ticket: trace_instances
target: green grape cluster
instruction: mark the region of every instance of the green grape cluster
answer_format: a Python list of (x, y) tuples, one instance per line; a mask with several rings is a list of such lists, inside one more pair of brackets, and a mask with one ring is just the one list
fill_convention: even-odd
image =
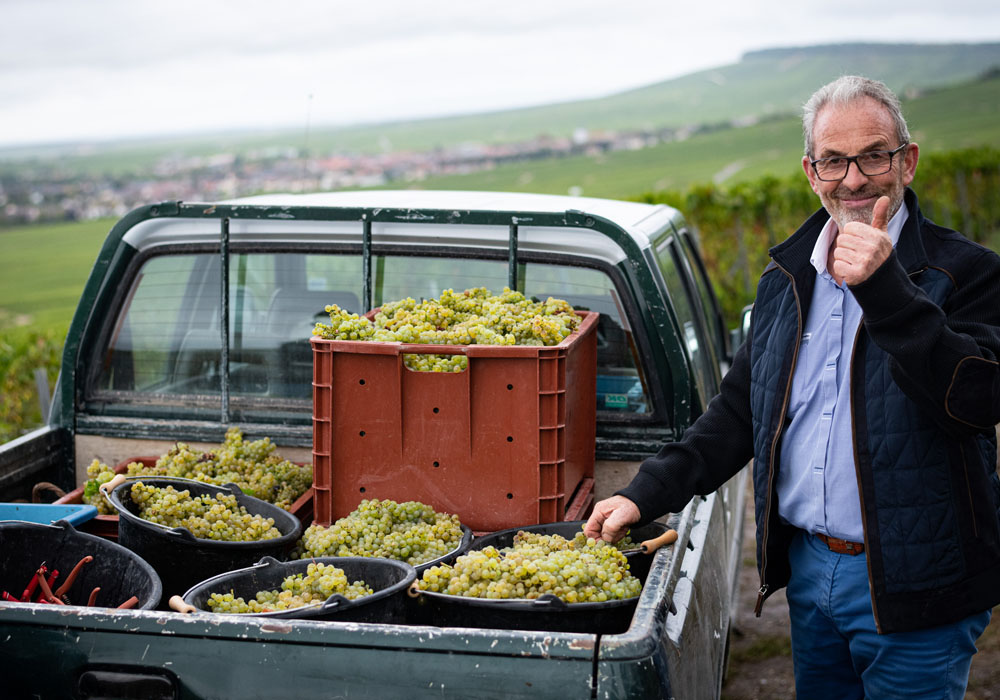
[(438, 513), (431, 507), (416, 501), (398, 502), (388, 499), (366, 499), (351, 513), (326, 527), (314, 524), (306, 529), (292, 556), (303, 559), (326, 556), (356, 556), (388, 558), (405, 562), (415, 566), (441, 557), (455, 550), (460, 545), (463, 534), (458, 516)]
[(136, 481), (130, 487), (130, 496), (138, 511), (137, 515), (145, 520), (171, 528), (187, 528), (195, 538), (234, 542), (267, 540), (281, 537), (281, 532), (275, 527), (273, 518), (266, 518), (258, 514), (251, 514), (239, 504), (234, 495), (221, 493), (193, 495), (187, 489), (178, 491), (169, 485), (161, 488)]
[(375, 333), (375, 329), (370, 320), (362, 316), (341, 309), (337, 304), (325, 306), (325, 310), (330, 316), (331, 321), (329, 325), (320, 323), (316, 323), (313, 334), (329, 339), (352, 340), (370, 340)]
[(466, 369), (468, 365), (468, 359), (463, 355), (419, 354), (412, 354), (408, 353), (403, 355), (404, 365), (409, 369), (414, 371), (437, 372), (460, 372)]
[(632, 539), (632, 538), (627, 530), (625, 537), (612, 544), (615, 548), (623, 552), (638, 549), (640, 545)]
[[(316, 323), (313, 334), (327, 339), (356, 340), (451, 345), (518, 345), (547, 346), (556, 345), (571, 334), (579, 326), (579, 318), (567, 302), (549, 297), (546, 301), (532, 301), (519, 292), (505, 288), (501, 294), (496, 295), (481, 287), (458, 292), (446, 288), (439, 298), (420, 302), (409, 298), (384, 304), (375, 315), (373, 321), (348, 312), (335, 305), (325, 307), (331, 318), (330, 324)], [(467, 363), (465, 356), (435, 355), (404, 355), (405, 366), (418, 371), (452, 372), (465, 370)]]
[[(138, 462), (129, 463), (126, 472), (128, 476), (164, 476), (188, 478), (215, 485), (234, 483), (245, 493), (288, 510), (295, 501), (311, 487), (313, 474), (311, 465), (297, 465), (275, 453), (276, 447), (267, 437), (253, 441), (245, 441), (241, 428), (231, 427), (227, 432), (223, 444), (207, 452), (192, 449), (186, 443), (178, 442), (151, 467)], [(100, 495), (97, 487), (114, 477), (113, 469), (95, 459), (87, 470), (88, 480), (84, 487), (83, 502), (97, 506), (99, 513), (114, 514), (113, 510)]]
[(559, 536), (521, 531), (516, 534), (512, 546), (500, 549), (490, 546), (471, 551), (457, 558), (453, 565), (433, 566), (424, 571), (417, 585), (423, 590), (459, 596), (493, 599), (534, 599), (544, 594), (554, 595), (567, 603), (602, 602), (632, 598), (640, 595), (642, 583), (630, 573), (626, 556), (612, 544), (586, 537), (581, 531), (572, 540)]
[[(113, 515), (117, 512), (100, 493), (99, 487), (113, 479), (116, 474), (112, 468), (95, 458), (86, 469), (88, 478), (84, 485), (84, 489), (81, 499), (84, 504), (94, 505), (98, 513), (104, 515)], [(130, 469), (137, 463), (130, 463), (129, 468)]]
[(256, 613), (286, 610), (322, 603), (332, 595), (339, 594), (350, 601), (373, 594), (373, 589), (360, 579), (350, 584), (344, 571), (338, 567), (320, 562), (312, 562), (307, 567), (305, 574), (300, 573), (286, 577), (282, 582), (280, 589), (256, 592), (256, 597), (247, 602), (241, 597), (235, 597), (231, 589), (228, 593), (211, 593), (205, 604), (214, 613)]

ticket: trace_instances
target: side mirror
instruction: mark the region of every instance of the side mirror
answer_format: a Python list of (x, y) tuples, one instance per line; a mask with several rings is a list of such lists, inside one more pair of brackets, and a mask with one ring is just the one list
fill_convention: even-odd
[(730, 341), (734, 354), (736, 349), (740, 347), (749, 335), (750, 324), (752, 314), (753, 304), (748, 304), (742, 309), (741, 314), (740, 325), (730, 330)]

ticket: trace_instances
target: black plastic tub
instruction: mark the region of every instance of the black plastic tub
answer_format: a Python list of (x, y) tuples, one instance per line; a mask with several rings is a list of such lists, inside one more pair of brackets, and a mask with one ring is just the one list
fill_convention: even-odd
[(133, 609), (155, 609), (160, 602), (162, 593), (161, 580), (152, 566), (133, 551), (105, 539), (78, 531), (66, 521), (58, 521), (51, 525), (14, 521), (0, 522), (0, 589), (19, 599), (41, 564), (45, 563), (49, 570), (57, 569), (59, 573), (52, 586), (53, 593), (60, 588), (76, 565), (87, 555), (94, 558), (81, 567), (73, 583), (64, 593), (71, 605), (87, 605), (94, 588), (100, 588), (94, 600), (95, 607), (116, 608), (133, 596), (139, 598)]
[(319, 604), (284, 610), (256, 613), (240, 613), (253, 617), (269, 617), (291, 619), (333, 620), (351, 622), (386, 623), (404, 622), (407, 591), (416, 578), (416, 571), (410, 564), (389, 559), (365, 557), (330, 557), (280, 562), (268, 556), (253, 566), (222, 574), (201, 582), (190, 589), (183, 596), (184, 602), (201, 611), (210, 612), (207, 602), (211, 594), (232, 592), (234, 596), (250, 600), (261, 590), (278, 590), (286, 577), (306, 572), (308, 565), (313, 562), (334, 566), (343, 570), (349, 581), (362, 580), (374, 590), (371, 594), (351, 601), (337, 593)]
[[(195, 584), (218, 574), (250, 566), (265, 556), (284, 559), (301, 535), (302, 526), (297, 517), (275, 505), (246, 495), (234, 484), (218, 486), (187, 479), (158, 477), (143, 477), (128, 480), (116, 486), (109, 495), (109, 500), (119, 514), (118, 543), (147, 560), (161, 577), (165, 598), (184, 592)], [(274, 519), (274, 525), (282, 535), (278, 538), (249, 542), (230, 542), (196, 538), (185, 528), (168, 528), (141, 518), (130, 494), (131, 485), (137, 481), (161, 488), (171, 485), (178, 490), (188, 490), (193, 495), (233, 494), (238, 502), (251, 514)]]
[[(536, 599), (483, 599), (420, 591), (411, 605), (409, 611), (411, 623), (429, 625), (604, 634), (621, 634), (629, 628), (639, 597), (602, 602), (567, 603), (553, 595), (544, 595)], [(476, 550), (491, 546), (501, 549), (512, 545), (517, 532), (524, 531), (549, 535), (557, 534), (571, 540), (582, 528), (586, 521), (568, 521), (507, 529), (475, 538), (469, 549)], [(638, 550), (641, 541), (655, 538), (670, 529), (664, 525), (654, 523), (632, 529), (630, 534), (638, 551), (626, 553), (632, 575), (644, 583), (655, 553), (645, 554)]]

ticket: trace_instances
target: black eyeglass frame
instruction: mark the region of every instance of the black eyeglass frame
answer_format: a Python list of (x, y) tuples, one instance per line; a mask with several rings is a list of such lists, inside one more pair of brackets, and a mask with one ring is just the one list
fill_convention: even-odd
[[(872, 177), (890, 172), (892, 169), (894, 157), (911, 144), (908, 141), (895, 149), (886, 151), (885, 150), (871, 151), (851, 156), (832, 156), (809, 161), (816, 175), (821, 180), (827, 182), (832, 182), (842, 180), (847, 177), (851, 163), (853, 163), (859, 172), (866, 177)], [(876, 173), (868, 173), (861, 165), (858, 159), (870, 155), (889, 155), (889, 166), (883, 171)], [(830, 160), (842, 160), (846, 161), (843, 173), (840, 177), (828, 178), (821, 175), (816, 165)]]

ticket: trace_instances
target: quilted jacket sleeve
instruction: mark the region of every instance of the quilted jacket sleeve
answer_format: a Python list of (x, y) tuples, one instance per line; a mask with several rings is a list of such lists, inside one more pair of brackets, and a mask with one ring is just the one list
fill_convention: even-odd
[(993, 428), (1000, 418), (1000, 257), (991, 251), (965, 241), (953, 243), (947, 260), (929, 262), (935, 269), (944, 272), (951, 280), (949, 292), (943, 300), (932, 300), (914, 279), (908, 276), (894, 253), (867, 281), (851, 288), (864, 314), (865, 328), (875, 343), (890, 355), (890, 366), (894, 380), (911, 399), (920, 405), (945, 429), (961, 435)]
[(656, 455), (645, 460), (629, 485), (618, 493), (628, 498), (638, 506), (642, 517), (640, 523), (646, 523), (669, 512), (679, 512), (693, 496), (711, 493), (739, 471), (752, 456), (752, 433), (749, 396), (750, 376), (749, 343), (744, 343), (737, 353), (732, 366), (724, 377), (719, 394), (714, 397), (704, 412), (678, 441), (665, 444)]

